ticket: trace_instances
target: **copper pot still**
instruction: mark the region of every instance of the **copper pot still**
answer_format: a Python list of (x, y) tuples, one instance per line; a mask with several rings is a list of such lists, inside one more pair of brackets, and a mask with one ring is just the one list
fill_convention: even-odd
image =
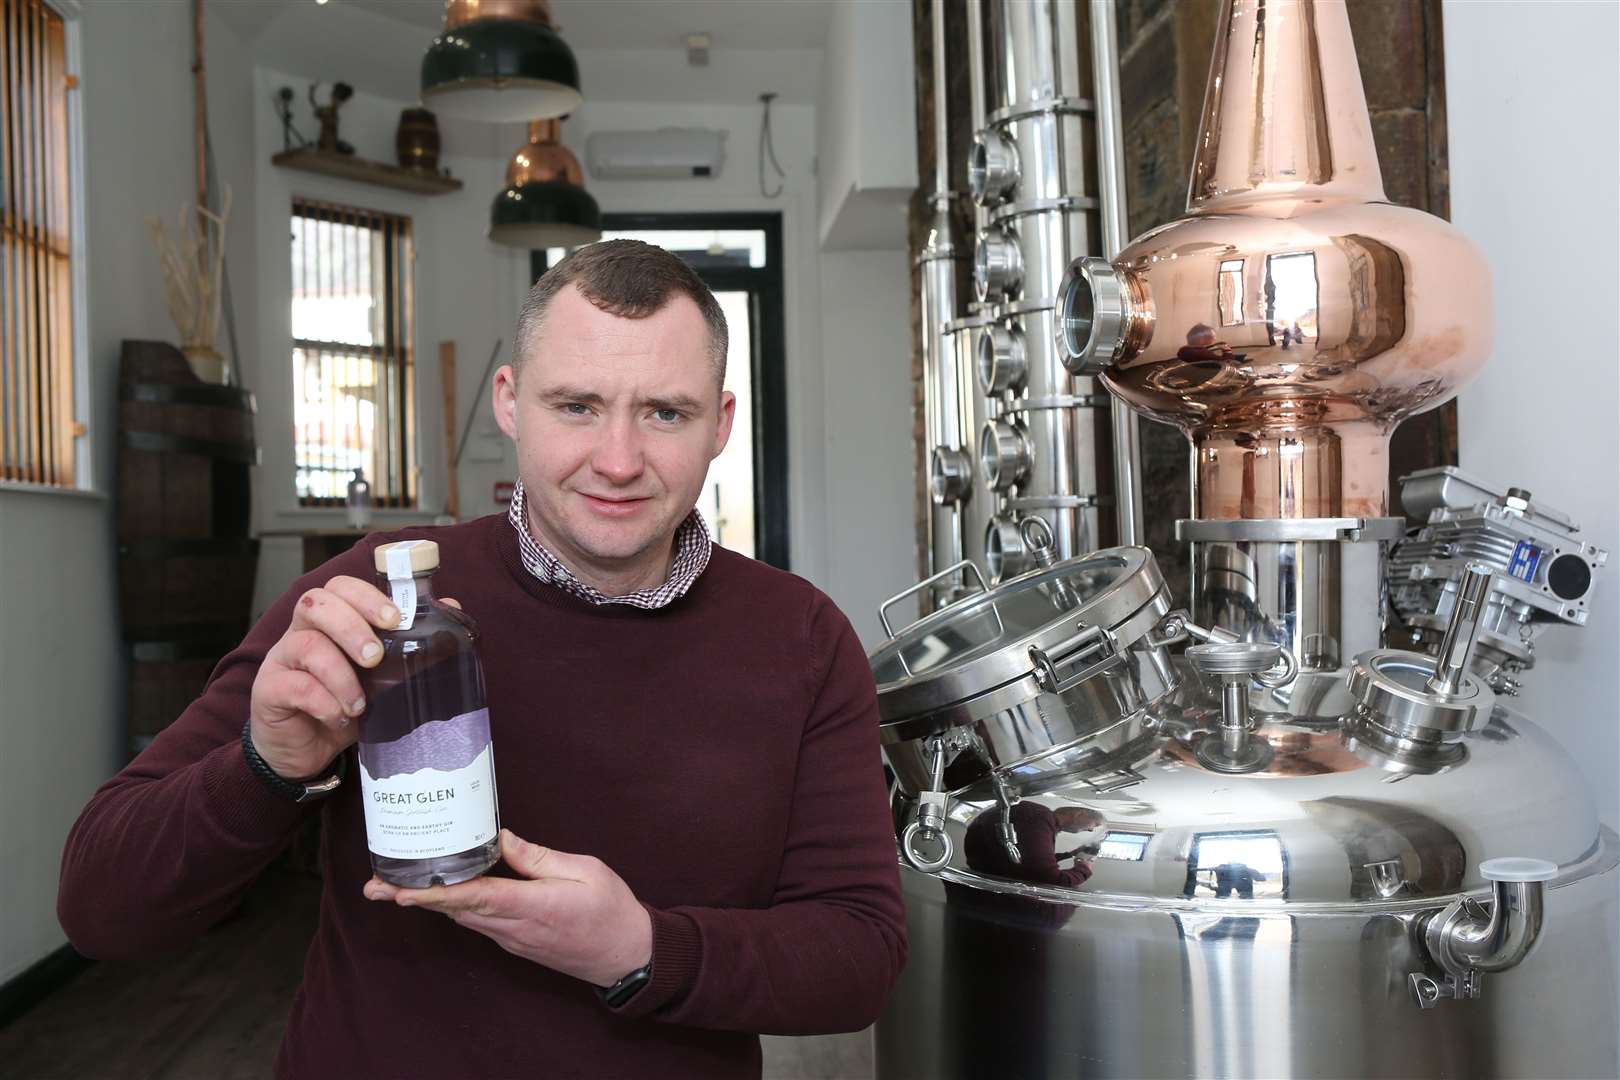
[(1077, 260), (1059, 293), (1058, 349), (1072, 372), (1099, 372), (1109, 389), (1136, 409), (1184, 429), (1193, 445), (1194, 519), (1379, 518), (1388, 516), (1388, 438), (1401, 419), (1444, 403), (1484, 365), (1494, 336), (1491, 276), (1479, 249), (1444, 219), (1387, 202), (1344, 2), (1340, 0), (1229, 0), (1220, 18), (1184, 217), (1141, 235), (1113, 260)]
[(433, 174), (437, 174), (441, 142), (435, 114), (426, 108), (413, 107), (402, 110), (396, 134), (396, 154), (399, 167)]

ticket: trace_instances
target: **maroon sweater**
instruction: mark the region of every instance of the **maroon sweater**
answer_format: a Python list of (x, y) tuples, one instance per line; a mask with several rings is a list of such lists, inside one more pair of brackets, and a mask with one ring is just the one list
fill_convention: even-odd
[[(192, 939), (227, 915), (309, 814), (323, 816), (321, 913), (275, 1071), (281, 1077), (758, 1076), (758, 1033), (807, 1034), (859, 1029), (875, 1020), (905, 960), (905, 928), (878, 745), (874, 685), (856, 634), (831, 601), (807, 582), (719, 548), (688, 595), (657, 611), (587, 604), (536, 580), (521, 567), (514, 529), (499, 515), (456, 526), (377, 535), (294, 584), (215, 671), (204, 693), (140, 756), (98, 790), (70, 833), (63, 861), (57, 914), (73, 945), (92, 958), (148, 954)], [(365, 900), (361, 890), (370, 873), (356, 767), (332, 797), (304, 807), (276, 797), (247, 768), (238, 742), (257, 667), (289, 623), (296, 597), (339, 573), (373, 580), (372, 546), (413, 536), (435, 539), (442, 552), (434, 593), (457, 598), (480, 625), (502, 825), (543, 846), (601, 857), (653, 912), (652, 980), (619, 1011), (605, 1007), (589, 985), (505, 952), (491, 940), (436, 913)]]

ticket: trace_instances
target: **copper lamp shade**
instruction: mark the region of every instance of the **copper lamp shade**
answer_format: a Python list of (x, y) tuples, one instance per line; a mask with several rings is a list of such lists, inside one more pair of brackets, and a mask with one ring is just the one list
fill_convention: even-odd
[(595, 199), (583, 188), (584, 173), (576, 156), (560, 143), (560, 120), (536, 120), (529, 124), (529, 140), (514, 155), (507, 168), (507, 187), (495, 197), (491, 212), (490, 240), (529, 250), (559, 247), (575, 247), (601, 239), (601, 215)]
[(547, 0), (447, 0), (443, 29), (421, 61), (421, 92), (424, 103), (445, 116), (490, 122), (507, 122), (563, 116), (576, 109), (582, 100), (578, 67), (572, 52), (554, 28)]
[(1388, 514), (1388, 437), (1400, 420), (1443, 403), (1483, 367), (1493, 340), (1492, 277), (1477, 247), (1443, 219), (1387, 202), (1344, 3), (1339, 0), (1227, 0), (1219, 25), (1184, 217), (1143, 235), (1112, 261), (1081, 259), (1070, 270), (1059, 300), (1058, 343), (1070, 370), (1100, 372), (1108, 388), (1138, 410), (1184, 429), (1192, 440), (1195, 519), (1382, 517)]

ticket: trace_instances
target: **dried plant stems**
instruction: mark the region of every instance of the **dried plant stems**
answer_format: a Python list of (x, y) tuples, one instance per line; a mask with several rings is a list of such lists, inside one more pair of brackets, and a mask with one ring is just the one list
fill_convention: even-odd
[(195, 218), (186, 206), (181, 208), (176, 238), (171, 238), (162, 220), (154, 215), (146, 219), (160, 260), (167, 306), (184, 348), (214, 349), (221, 321), (223, 291), (222, 286), (225, 249), (225, 231), (232, 204), (232, 193), (228, 185), (224, 192), (221, 209), (218, 214), (204, 207), (198, 207)]

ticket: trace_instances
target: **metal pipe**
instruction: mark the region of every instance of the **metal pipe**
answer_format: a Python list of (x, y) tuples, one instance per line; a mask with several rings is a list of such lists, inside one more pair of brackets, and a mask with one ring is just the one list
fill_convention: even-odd
[(935, 194), (938, 199), (946, 196), (949, 190), (948, 123), (947, 119), (945, 11), (944, 0), (932, 0), (933, 37), (933, 114), (935, 138)]
[(1454, 695), (1462, 684), (1480, 627), (1485, 601), (1491, 588), (1492, 570), (1480, 562), (1470, 562), (1465, 569), (1457, 593), (1454, 608), (1444, 633), (1436, 659), (1434, 673), (1427, 682), (1428, 690), (1443, 695)]
[[(1129, 230), (1126, 195), (1115, 4), (1114, 0), (1091, 0), (1091, 22), (1098, 157), (1098, 187), (1104, 256), (1111, 261), (1125, 244)], [(1144, 534), (1141, 488), (1141, 455), (1137, 415), (1121, 398), (1113, 397), (1111, 407), (1115, 500), (1119, 544), (1139, 544)]]
[[(967, 8), (968, 30), (967, 34), (969, 69), (969, 117), (971, 130), (975, 135), (984, 127), (987, 110), (986, 99), (987, 92), (984, 51), (983, 28), (984, 13), (982, 0), (968, 0)], [(975, 204), (975, 235), (984, 229), (988, 222), (988, 208)]]

